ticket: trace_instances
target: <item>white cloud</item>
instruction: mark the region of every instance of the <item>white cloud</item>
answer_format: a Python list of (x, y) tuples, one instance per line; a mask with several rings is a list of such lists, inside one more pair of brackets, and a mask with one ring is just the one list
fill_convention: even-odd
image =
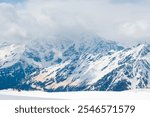
[(110, 0), (110, 2), (120, 4), (136, 4), (143, 3), (147, 2), (147, 0)]
[(106, 38), (111, 39), (125, 43), (129, 40), (133, 40), (137, 42), (139, 41), (139, 37), (142, 38), (146, 38), (145, 41), (148, 41), (147, 37), (150, 37), (150, 18), (149, 14), (150, 10), (150, 4), (143, 5), (143, 1), (142, 4), (134, 4), (132, 1), (132, 4), (125, 4), (121, 5), (116, 4), (110, 0), (51, 0), (27, 0), (26, 2), (13, 4), (9, 3), (0, 3), (0, 41), (20, 41), (34, 39), (42, 39), (51, 38), (51, 36), (58, 34), (71, 35), (73, 32), (75, 35), (88, 32), (93, 33), (99, 34), (101, 36)]
[(149, 25), (145, 22), (139, 21), (135, 22), (128, 22), (123, 24), (120, 28), (122, 33), (128, 36), (138, 37), (139, 36), (145, 35), (145, 32), (147, 32), (148, 28)]

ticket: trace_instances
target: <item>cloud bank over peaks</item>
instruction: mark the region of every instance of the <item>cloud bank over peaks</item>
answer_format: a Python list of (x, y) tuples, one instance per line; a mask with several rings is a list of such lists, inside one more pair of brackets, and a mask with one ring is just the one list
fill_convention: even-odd
[(88, 0), (22, 0), (22, 2), (19, 2), (16, 0), (12, 3), (12, 2), (8, 0), (4, 1), (4, 0), (0, 2), (0, 33), (1, 37), (0, 38), (0, 42), (6, 41), (11, 42), (25, 42), (30, 40), (45, 39), (50, 39), (55, 36), (58, 35), (79, 36), (86, 33), (94, 34), (99, 35), (110, 40), (119, 41), (119, 42), (128, 44), (130, 41), (138, 43), (141, 38), (143, 42), (150, 42), (148, 39), (150, 36), (150, 18), (149, 14), (150, 10), (150, 3), (145, 0), (142, 2), (133, 0), (127, 0), (128, 4), (119, 0), (92, 0), (94, 1)]

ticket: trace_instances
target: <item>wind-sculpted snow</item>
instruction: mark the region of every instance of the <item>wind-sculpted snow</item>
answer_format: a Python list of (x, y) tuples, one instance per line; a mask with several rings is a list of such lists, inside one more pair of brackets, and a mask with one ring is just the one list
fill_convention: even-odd
[(130, 48), (125, 48), (114, 42), (101, 39), (97, 37), (88, 37), (88, 41), (84, 38), (79, 42), (69, 40), (51, 41), (32, 41), (32, 43), (28, 43), (23, 45), (15, 44), (0, 44), (0, 89), (7, 89), (9, 88), (21, 90), (43, 90), (49, 92), (72, 91), (120, 91), (134, 89), (146, 88), (150, 86), (150, 45), (140, 44), (134, 47)]

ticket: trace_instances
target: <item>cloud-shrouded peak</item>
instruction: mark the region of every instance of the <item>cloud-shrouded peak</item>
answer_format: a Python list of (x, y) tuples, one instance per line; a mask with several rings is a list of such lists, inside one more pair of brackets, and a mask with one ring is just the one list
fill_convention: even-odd
[[(0, 3), (0, 36), (1, 34), (0, 40), (1, 42), (5, 41), (18, 42), (22, 42), (30, 40), (45, 39), (49, 39), (56, 35), (79, 35), (87, 33), (99, 35), (110, 40), (119, 41), (123, 43), (127, 43), (129, 39), (138, 43), (139, 41), (139, 37), (144, 39), (142, 40), (146, 42), (150, 35), (150, 29), (149, 31), (150, 23), (150, 18), (149, 14), (150, 10), (150, 3), (147, 2), (147, 0), (143, 0), (143, 2), (132, 0), (130, 2), (132, 2), (132, 5), (125, 5), (123, 4), (117, 5), (114, 3), (121, 3), (121, 0), (92, 0), (94, 1), (88, 0), (30, 0), (20, 0), (22, 1), (14, 0), (13, 2), (9, 0), (2, 0)], [(139, 5), (134, 5), (137, 1)], [(148, 3), (144, 6), (143, 3)], [(129, 0), (125, 1), (129, 3), (129, 1)]]

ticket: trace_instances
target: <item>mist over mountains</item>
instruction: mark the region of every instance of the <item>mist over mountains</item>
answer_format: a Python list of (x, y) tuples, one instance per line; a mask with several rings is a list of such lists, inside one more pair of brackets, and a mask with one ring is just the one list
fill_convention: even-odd
[(149, 87), (150, 79), (150, 44), (140, 44), (130, 48), (124, 47), (118, 43), (108, 40), (102, 38), (98, 36), (92, 35), (86, 34), (88, 35), (80, 35), (80, 37), (71, 37), (76, 38), (81, 41), (75, 41), (71, 39), (67, 39), (66, 37), (59, 36), (58, 41), (56, 38), (53, 40), (39, 40), (24, 44), (12, 44), (4, 43), (0, 45), (0, 89), (9, 89), (9, 88), (21, 90), (40, 90), (49, 92), (72, 91), (120, 91), (136, 89), (145, 88)]
[(132, 46), (141, 43), (150, 43), (149, 39), (150, 35), (150, 19), (149, 15), (150, 9), (150, 4), (149, 0), (124, 0), (126, 1), (118, 0), (93, 0), (95, 1), (87, 0), (35, 0), (37, 1), (31, 0), (0, 0), (0, 34), (1, 35), (0, 40), (1, 44), (3, 42), (21, 43), (25, 43), (28, 41), (42, 39), (51, 39), (57, 35), (69, 35), (73, 37), (77, 35), (78, 36), (83, 34), (92, 33), (111, 40), (116, 41), (120, 43)]
[(0, 89), (13, 89), (30, 91), (31, 90), (37, 90), (50, 92), (69, 91), (122, 91), (127, 90), (148, 88), (150, 84), (150, 18), (149, 14), (150, 10), (150, 4), (149, 0), (101, 0), (32, 0), (1, 0), (0, 3)]

